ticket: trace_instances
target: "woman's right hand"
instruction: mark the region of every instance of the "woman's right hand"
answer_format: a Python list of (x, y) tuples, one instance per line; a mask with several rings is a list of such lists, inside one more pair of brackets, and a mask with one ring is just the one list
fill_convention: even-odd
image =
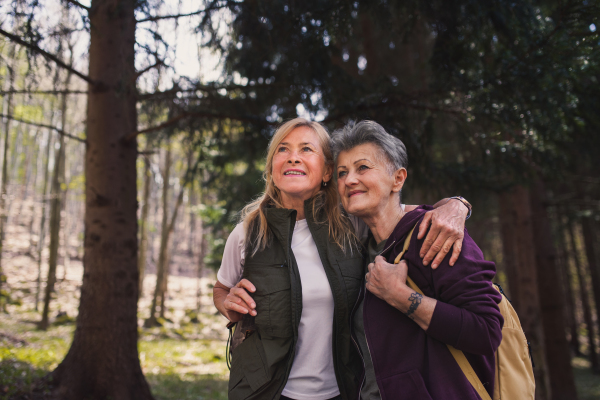
[[(229, 289), (227, 294), (224, 298), (221, 307), (216, 307), (232, 322), (236, 322), (240, 320), (244, 314), (248, 314), (252, 316), (257, 316), (256, 304), (248, 292), (252, 293), (256, 291), (255, 287), (251, 282), (246, 279), (243, 279), (233, 287)], [(220, 289), (218, 285), (225, 286), (218, 282), (214, 289)]]

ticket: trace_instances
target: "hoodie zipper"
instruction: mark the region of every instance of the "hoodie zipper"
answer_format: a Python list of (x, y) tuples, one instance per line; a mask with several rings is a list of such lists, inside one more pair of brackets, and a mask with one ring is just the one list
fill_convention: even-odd
[[(359, 345), (353, 334), (351, 338), (354, 344), (357, 348), (363, 364), (363, 379), (359, 387), (358, 395), (358, 399), (360, 399), (360, 395), (366, 379), (366, 367), (365, 360)], [(350, 324), (353, 325), (353, 320), (356, 309), (358, 305), (361, 300), (361, 295), (365, 286), (366, 285), (361, 285), (358, 298), (353, 307), (351, 314), (351, 319)], [(395, 244), (396, 240), (395, 240), (377, 255), (378, 256), (382, 254), (391, 248)], [(367, 345), (367, 349), (370, 355), (370, 349), (365, 329), (365, 341)], [(363, 314), (363, 330), (364, 328), (364, 312)], [(364, 302), (364, 295), (362, 300)], [(365, 291), (365, 297), (366, 295), (366, 289)]]

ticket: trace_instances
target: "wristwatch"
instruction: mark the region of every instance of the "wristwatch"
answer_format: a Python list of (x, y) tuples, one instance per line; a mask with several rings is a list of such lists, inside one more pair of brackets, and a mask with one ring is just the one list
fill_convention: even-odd
[(472, 213), (472, 206), (464, 197), (460, 196), (452, 196), (454, 197), (450, 197), (449, 200), (454, 199), (456, 199), (465, 205), (468, 209), (468, 213), (466, 217), (468, 220)]

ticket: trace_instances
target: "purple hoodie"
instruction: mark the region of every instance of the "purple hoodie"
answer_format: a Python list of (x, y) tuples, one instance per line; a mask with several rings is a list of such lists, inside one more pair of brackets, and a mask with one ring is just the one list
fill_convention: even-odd
[[(417, 240), (418, 227), (411, 239), (410, 246), (403, 258), (407, 262), (410, 276), (425, 295), (438, 300), (428, 329), (425, 331), (401, 312), (367, 291), (364, 302), (364, 326), (382, 400), (457, 400), (480, 399), (449, 351), (446, 344), (462, 350), (492, 398), (495, 375), (495, 352), (501, 341), (501, 331), (504, 320), (497, 306), (502, 296), (492, 287), (492, 280), (495, 275), (495, 263), (484, 260), (482, 252), (466, 232), (460, 256), (454, 266), (449, 267), (449, 254), (436, 270), (424, 266), (419, 255), (423, 240)], [(404, 215), (387, 241), (383, 255), (391, 264), (402, 250), (405, 238), (413, 227), (421, 221), (429, 206), (421, 206)]]

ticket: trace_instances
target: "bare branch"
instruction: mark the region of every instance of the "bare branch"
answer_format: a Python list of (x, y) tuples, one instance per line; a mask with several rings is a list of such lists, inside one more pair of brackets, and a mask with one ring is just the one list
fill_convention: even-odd
[(76, 140), (83, 143), (86, 143), (86, 139), (75, 136), (64, 131), (63, 130), (53, 126), (34, 122), (25, 120), (8, 115), (4, 114), (0, 114), (0, 117), (5, 118), (18, 122), (34, 126), (50, 129), (65, 137)]
[(87, 10), (89, 12), (91, 8), (86, 6), (75, 0), (65, 0), (65, 1), (78, 7)]
[(38, 94), (45, 95), (43, 94), (52, 95), (58, 95), (81, 94), (88, 94), (88, 91), (82, 91), (60, 90), (10, 90), (6, 91), (0, 91), (0, 96), (11, 94)]
[(135, 79), (140, 78), (138, 77), (150, 70), (159, 66), (164, 65), (164, 64), (163, 60), (159, 60), (154, 64), (149, 66), (137, 72), (136, 71)]
[(228, 7), (228, 3), (220, 6), (212, 6), (208, 8), (189, 13), (183, 14), (179, 14), (159, 16), (150, 17), (143, 19), (137, 21), (137, 23), (150, 22), (167, 19), (179, 19), (177, 18), (192, 16), (201, 14), (210, 11)]
[(25, 47), (38, 53), (47, 59), (52, 61), (61, 67), (70, 71), (92, 85), (95, 85), (95, 82), (88, 76), (78, 71), (66, 64), (57, 57), (49, 53), (44, 50), (33, 44), (29, 43), (17, 36), (0, 29), (0, 34)]

